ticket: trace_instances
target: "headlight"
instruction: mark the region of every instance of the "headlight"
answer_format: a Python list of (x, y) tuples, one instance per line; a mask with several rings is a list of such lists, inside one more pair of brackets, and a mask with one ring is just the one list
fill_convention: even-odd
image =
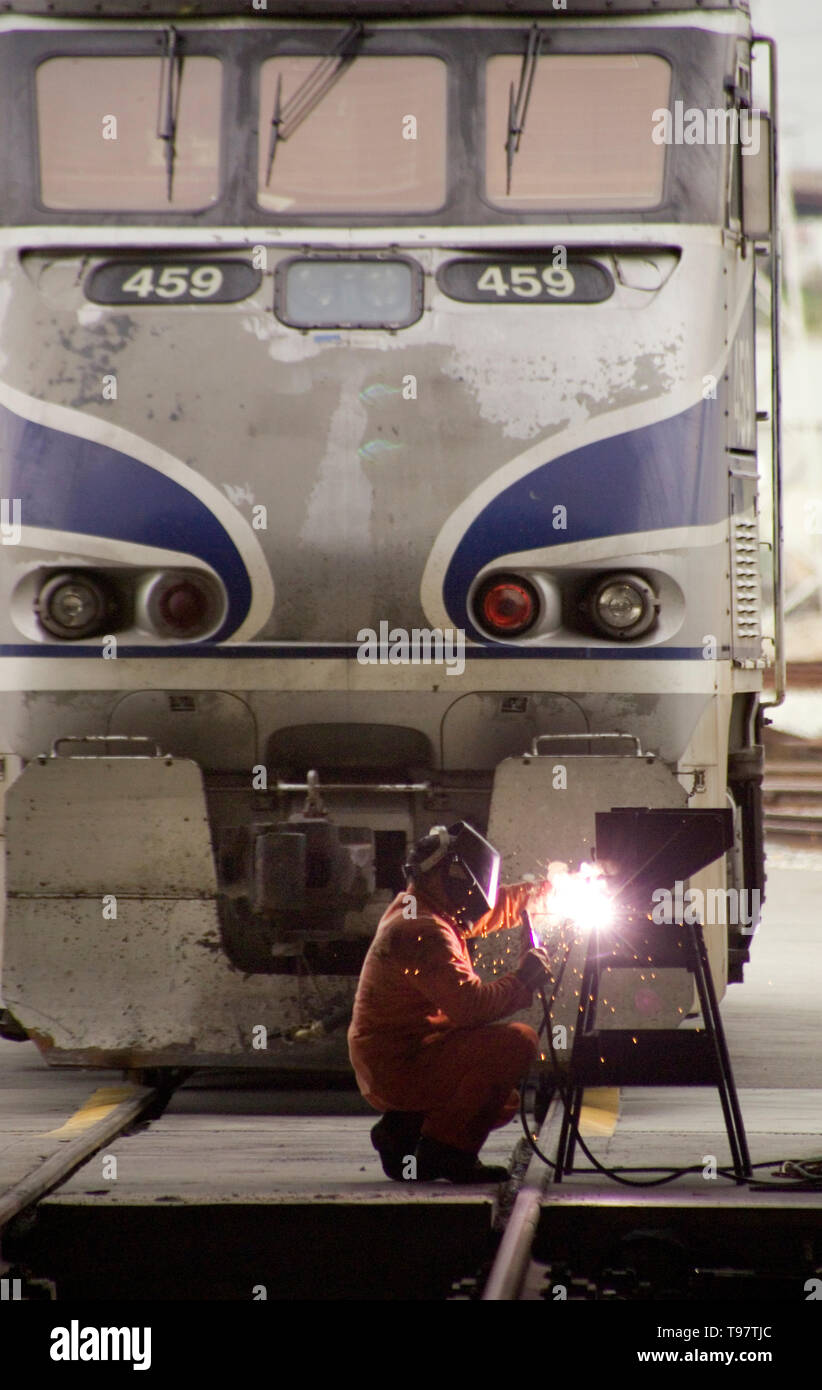
[(403, 327), (415, 322), (421, 315), (423, 307), (423, 276), (419, 265), (403, 258), (395, 257), (381, 259), (371, 256), (350, 260), (347, 255), (319, 260), (298, 258), (279, 263), (275, 279), (275, 311), (283, 322), (297, 328), (342, 327)]
[(659, 606), (656, 595), (648, 582), (636, 575), (624, 573), (600, 577), (588, 595), (586, 607), (593, 624), (602, 635), (613, 638), (630, 639), (643, 635), (651, 628), (657, 617)]
[(521, 635), (533, 626), (539, 613), (539, 600), (536, 588), (528, 581), (519, 575), (494, 575), (483, 583), (476, 593), (473, 605), (479, 625), (491, 635), (509, 637)]
[(58, 574), (47, 580), (40, 591), (34, 605), (40, 623), (47, 632), (64, 640), (78, 640), (103, 633), (107, 628), (111, 605), (110, 595), (97, 579), (90, 574), (77, 572)]

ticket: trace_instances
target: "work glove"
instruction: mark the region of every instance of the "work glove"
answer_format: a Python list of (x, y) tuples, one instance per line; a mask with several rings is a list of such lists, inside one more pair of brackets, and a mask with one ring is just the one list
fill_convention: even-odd
[(516, 976), (527, 988), (532, 990), (541, 987), (545, 982), (547, 978), (551, 978), (550, 960), (544, 949), (532, 948), (526, 954), (516, 972)]

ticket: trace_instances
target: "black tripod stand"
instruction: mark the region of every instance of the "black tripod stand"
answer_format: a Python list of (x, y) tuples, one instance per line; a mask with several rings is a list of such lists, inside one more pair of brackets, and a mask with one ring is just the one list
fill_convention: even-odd
[[(681, 921), (655, 925), (647, 914), (655, 882), (672, 883), (715, 860), (728, 846), (733, 832), (730, 813), (723, 810), (638, 810), (630, 808), (597, 814), (597, 860), (619, 866), (622, 884), (615, 898), (623, 903), (622, 919), (608, 929), (589, 933), (580, 991), (581, 1003), (564, 1090), (566, 1096), (556, 1156), (555, 1183), (572, 1170), (585, 1086), (711, 1085), (718, 1089), (736, 1178), (742, 1184), (752, 1173), (746, 1137), (701, 924)], [(684, 968), (693, 976), (702, 1017), (702, 1028), (653, 1029), (598, 1029), (596, 1024), (601, 970), (610, 967), (635, 968), (640, 964), (648, 969)], [(638, 870), (632, 867), (641, 852), (644, 861)]]
[[(711, 1085), (718, 1088), (735, 1174), (739, 1183), (751, 1176), (750, 1158), (730, 1060), (700, 923), (683, 923), (647, 929), (640, 939), (600, 952), (597, 932), (590, 934), (580, 992), (583, 1003), (572, 1046), (566, 1086), (567, 1102), (562, 1121), (556, 1156), (555, 1182), (573, 1171), (575, 1147), (585, 1087), (609, 1085), (647, 1086), (654, 1085)], [(635, 966), (638, 957), (651, 968), (685, 967), (694, 978), (704, 1027), (698, 1028), (639, 1030), (596, 1029), (596, 1019), (601, 961), (610, 966)]]

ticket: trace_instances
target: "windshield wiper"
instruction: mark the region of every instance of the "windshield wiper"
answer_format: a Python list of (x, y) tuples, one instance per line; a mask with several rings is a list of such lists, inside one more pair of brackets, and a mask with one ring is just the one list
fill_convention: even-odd
[(361, 21), (354, 21), (342, 36), (330, 53), (320, 60), (283, 106), (281, 97), (282, 77), (278, 75), (269, 144), (266, 182), (268, 186), (278, 143), (282, 140), (287, 140), (321, 101), (354, 60), (364, 37), (364, 29)]
[(523, 59), (516, 96), (514, 90), (514, 83), (510, 84), (509, 97), (508, 132), (505, 146), (507, 167), (506, 178), (506, 194), (510, 196), (512, 171), (515, 156), (519, 149), (521, 137), (523, 132), (543, 35), (538, 25), (534, 23), (529, 32), (527, 47)]
[(182, 64), (182, 55), (179, 50), (179, 37), (175, 28), (170, 25), (166, 32), (166, 45), (163, 57), (158, 110), (158, 121), (157, 138), (165, 142), (165, 156), (168, 202), (172, 202), (172, 185), (176, 151), (175, 146), (179, 109), (179, 101)]

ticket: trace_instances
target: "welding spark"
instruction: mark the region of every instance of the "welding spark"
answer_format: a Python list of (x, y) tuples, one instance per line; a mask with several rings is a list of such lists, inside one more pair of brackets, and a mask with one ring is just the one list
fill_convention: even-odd
[(577, 872), (570, 872), (565, 864), (554, 863), (549, 866), (551, 888), (534, 900), (530, 909), (534, 934), (543, 944), (551, 932), (567, 923), (575, 930), (600, 930), (609, 926), (613, 919), (613, 903), (599, 866), (583, 862)]

